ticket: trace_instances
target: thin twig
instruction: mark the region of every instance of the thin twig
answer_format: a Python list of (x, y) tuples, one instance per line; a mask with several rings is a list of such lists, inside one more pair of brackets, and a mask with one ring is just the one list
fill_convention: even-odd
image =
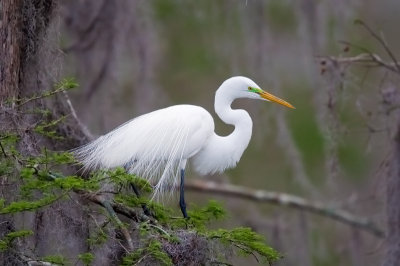
[(158, 226), (150, 223), (148, 223), (148, 225), (156, 229), (167, 236), (167, 237), (171, 237), (170, 236), (165, 230)]
[(358, 229), (363, 230), (376, 236), (381, 238), (384, 237), (384, 232), (368, 219), (354, 215), (346, 211), (330, 207), (318, 202), (313, 202), (297, 196), (288, 194), (261, 190), (257, 190), (235, 185), (217, 183), (208, 181), (195, 180), (186, 183), (185, 188), (189, 190), (216, 194), (220, 195), (246, 199), (255, 201), (264, 202), (300, 209), (309, 212), (327, 217), (351, 226)]
[(371, 35), (373, 37), (380, 43), (386, 52), (392, 60), (397, 69), (397, 73), (400, 74), (400, 66), (395, 56), (390, 49), (383, 38), (382, 38), (377, 34), (366, 24), (361, 20), (357, 20), (356, 22), (364, 27)]
[(134, 265), (135, 266), (136, 265), (140, 265), (140, 261), (141, 263), (145, 258), (149, 256), (149, 254), (146, 254), (138, 260)]
[(255, 253), (248, 248), (246, 247), (244, 247), (236, 243), (233, 242), (235, 241), (230, 241), (232, 244), (233, 245), (238, 248), (250, 254), (254, 257), (258, 264), (260, 262), (258, 258)]
[[(18, 108), (32, 101), (37, 100), (51, 96), (60, 92), (64, 91), (65, 89), (66, 88), (62, 87), (55, 90), (47, 92), (44, 92), (43, 94), (31, 97), (31, 98), (26, 99), (22, 102), (17, 104), (16, 107)], [(17, 102), (23, 100), (21, 99), (16, 99)]]
[(89, 140), (93, 140), (94, 138), (90, 131), (88, 129), (81, 121), (78, 117), (74, 108), (66, 91), (64, 89), (63, 93), (71, 113), (77, 124), (83, 133)]
[[(255, 253), (248, 248), (239, 244), (232, 240), (229, 240), (231, 244), (239, 249), (243, 250), (243, 251), (248, 253), (252, 255), (259, 264), (259, 260)], [(217, 236), (213, 237), (213, 239), (221, 239), (221, 237), (220, 236)]]

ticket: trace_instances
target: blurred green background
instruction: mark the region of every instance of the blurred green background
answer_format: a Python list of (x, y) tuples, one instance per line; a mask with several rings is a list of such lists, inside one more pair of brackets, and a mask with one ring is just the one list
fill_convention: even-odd
[[(382, 82), (384, 73), (378, 69), (350, 67), (335, 68), (321, 65), (318, 56), (350, 56), (358, 54), (361, 50), (351, 47), (348, 52), (342, 40), (350, 42), (382, 54), (382, 49), (363, 28), (354, 24), (354, 20), (361, 19), (383, 36), (395, 54), (399, 54), (400, 40), (398, 33), (400, 1), (394, 0), (372, 1), (351, 0), (347, 1), (300, 0), (230, 1), (139, 0), (135, 1), (66, 1), (61, 8), (64, 15), (62, 38), (62, 46), (66, 54), (64, 74), (78, 77), (81, 88), (70, 95), (82, 120), (95, 135), (101, 135), (135, 116), (171, 105), (184, 103), (204, 106), (214, 116), (217, 134), (229, 134), (233, 128), (223, 124), (213, 111), (214, 92), (227, 77), (238, 75), (248, 76), (262, 88), (292, 103), (297, 110), (290, 110), (270, 103), (241, 100), (234, 103), (234, 107), (248, 110), (254, 122), (252, 139), (238, 166), (222, 175), (208, 176), (204, 178), (260, 189), (294, 194), (367, 217), (384, 229), (381, 163), (388, 153), (389, 137), (385, 132), (370, 133), (367, 125), (382, 129), (390, 122), (380, 115), (381, 89), (391, 82)], [(284, 207), (189, 192), (187, 202), (200, 205), (209, 199), (218, 198), (230, 212), (223, 226), (243, 225), (252, 227), (265, 235), (271, 245), (283, 253), (286, 257), (277, 265), (376, 265), (383, 255), (382, 240), (331, 220)], [(188, 178), (199, 178), (189, 167)], [(237, 265), (257, 263), (251, 258)]]

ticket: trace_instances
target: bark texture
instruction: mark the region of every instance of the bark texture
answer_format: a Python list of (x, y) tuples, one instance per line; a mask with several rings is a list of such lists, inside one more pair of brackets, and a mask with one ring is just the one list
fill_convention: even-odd
[[(0, 86), (0, 130), (1, 136), (11, 132), (20, 137), (18, 149), (21, 154), (35, 156), (45, 147), (52, 150), (68, 149), (77, 145), (85, 139), (77, 124), (72, 120), (68, 120), (56, 129), (59, 134), (66, 137), (64, 141), (55, 141), (35, 133), (33, 127), (43, 118), (31, 111), (37, 109), (50, 110), (52, 118), (71, 113), (64, 99), (59, 96), (32, 101), (20, 108), (16, 99), (28, 98), (53, 89), (54, 83), (58, 81), (61, 64), (61, 57), (58, 51), (57, 35), (58, 27), (56, 18), (58, 13), (57, 1), (41, 0), (34, 1), (26, 0), (5, 0), (0, 2), (0, 37), (1, 41), (0, 52), (1, 63)], [(22, 265), (30, 259), (48, 255), (61, 254), (67, 257), (75, 257), (79, 254), (87, 251), (88, 226), (83, 212), (77, 199), (61, 202), (35, 212), (28, 212), (11, 216), (2, 216), (0, 226), (0, 238), (11, 231), (24, 229), (35, 231), (35, 236), (20, 241), (13, 252), (1, 252), (0, 259), (0, 265)], [(15, 178), (8, 176), (0, 176), (0, 197), (10, 201), (14, 199), (19, 183)]]
[(2, 61), (0, 65), (0, 102), (9, 97), (13, 97), (18, 87), (20, 68), (20, 64), (21, 30), (20, 32), (21, 19), (18, 10), (21, 10), (22, 4), (22, 0), (4, 0), (1, 4), (1, 14), (0, 33), (2, 44), (0, 47), (0, 57)]
[(393, 151), (389, 174), (387, 178), (387, 194), (386, 199), (387, 221), (388, 230), (387, 234), (386, 243), (386, 254), (383, 265), (386, 266), (398, 265), (400, 262), (400, 210), (399, 206), (400, 200), (400, 122), (399, 124), (394, 138), (393, 147)]

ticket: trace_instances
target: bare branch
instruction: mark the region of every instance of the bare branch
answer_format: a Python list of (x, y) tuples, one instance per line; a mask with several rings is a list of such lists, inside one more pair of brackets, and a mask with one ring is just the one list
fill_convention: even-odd
[(400, 65), (396, 58), (388, 46), (385, 40), (377, 34), (366, 24), (361, 20), (357, 20), (356, 23), (362, 26), (369, 32), (371, 36), (377, 40), (382, 46), (388, 55), (389, 55), (393, 62), (396, 68), (398, 74), (400, 74)]
[(93, 140), (94, 138), (94, 137), (90, 132), (88, 129), (81, 121), (78, 117), (74, 108), (66, 91), (63, 91), (64, 96), (71, 113), (77, 124), (81, 130), (84, 135), (90, 140)]
[(298, 196), (282, 193), (261, 190), (257, 190), (235, 185), (217, 183), (208, 181), (194, 180), (185, 184), (185, 188), (189, 190), (208, 193), (212, 193), (220, 195), (251, 200), (254, 201), (265, 202), (282, 206), (285, 206), (298, 209), (327, 217), (346, 224), (358, 229), (363, 230), (381, 238), (384, 237), (384, 232), (374, 224), (367, 218), (357, 216), (343, 210), (333, 208), (318, 202), (312, 202)]

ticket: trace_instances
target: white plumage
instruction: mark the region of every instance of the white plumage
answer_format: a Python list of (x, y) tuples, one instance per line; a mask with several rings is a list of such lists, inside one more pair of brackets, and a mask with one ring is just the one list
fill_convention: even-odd
[(232, 110), (230, 105), (237, 98), (247, 98), (262, 99), (275, 102), (293, 108), (290, 104), (260, 89), (258, 85), (248, 78), (242, 77), (232, 77), (224, 82), (216, 92), (215, 103), (215, 111), (224, 122), (235, 126), (234, 132), (227, 136), (219, 136), (214, 133), (214, 122), (212, 116), (202, 107), (191, 105), (177, 105), (147, 113), (129, 121), (90, 143), (74, 150), (75, 157), (82, 162), (85, 169), (110, 168), (121, 166), (125, 167), (127, 171), (146, 179), (155, 184), (155, 195), (178, 183), (180, 170), (185, 168), (187, 160), (191, 159), (196, 171), (201, 174), (221, 172), (227, 168), (234, 167), (240, 159), (250, 140), (252, 131), (252, 121), (246, 110)]

